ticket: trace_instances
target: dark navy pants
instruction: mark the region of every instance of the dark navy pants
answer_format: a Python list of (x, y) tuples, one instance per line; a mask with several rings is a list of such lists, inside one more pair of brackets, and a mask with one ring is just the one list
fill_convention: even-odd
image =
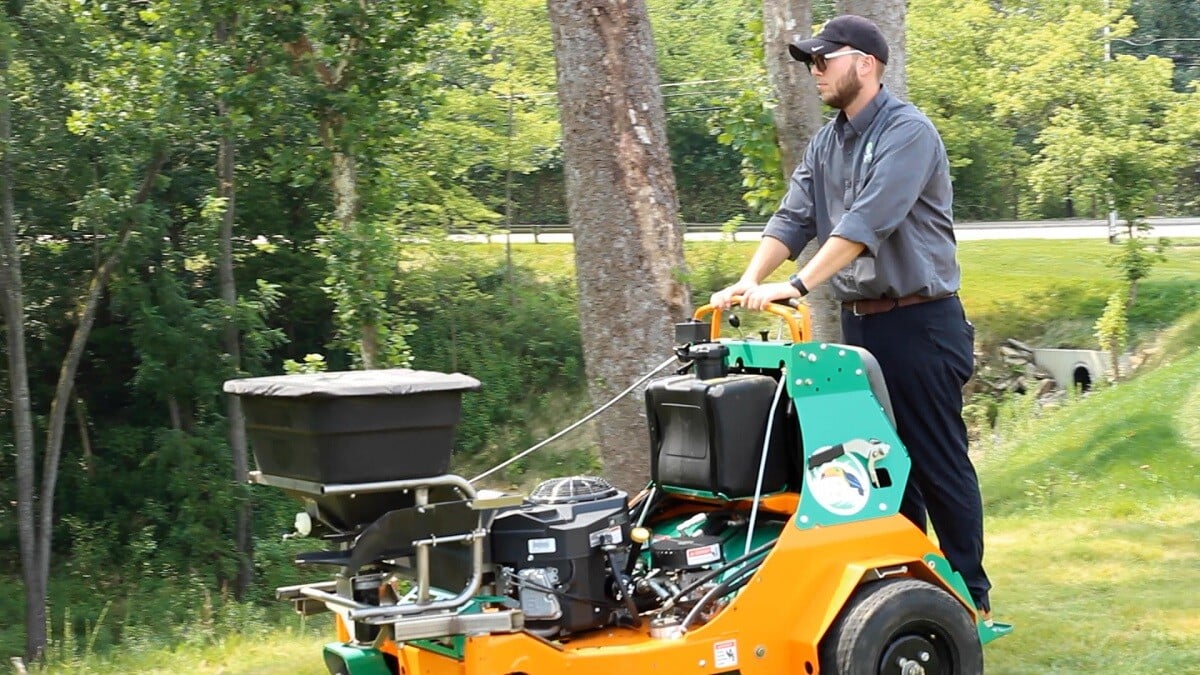
[(845, 343), (866, 348), (877, 358), (883, 373), (895, 413), (899, 436), (909, 453), (913, 467), (900, 511), (925, 532), (926, 513), (936, 532), (942, 549), (951, 565), (962, 575), (978, 607), (990, 610), (988, 592), (991, 586), (982, 565), (983, 549), (983, 512), (977, 475), (968, 455), (968, 437), (962, 417), (962, 389), (974, 370), (974, 328), (967, 320), (958, 296), (859, 317), (843, 309), (842, 324)]

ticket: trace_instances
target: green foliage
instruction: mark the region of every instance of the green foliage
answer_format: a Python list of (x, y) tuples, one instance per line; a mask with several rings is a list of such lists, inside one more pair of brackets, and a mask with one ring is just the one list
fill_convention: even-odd
[[(1107, 264), (1115, 249), (1105, 241), (1075, 241), (1067, 249), (1047, 241), (961, 242), (958, 252), (963, 269), (963, 287), (961, 293), (972, 321), (978, 326), (981, 346), (992, 347), (997, 339), (1014, 338), (1041, 346), (1085, 348), (1094, 345), (1093, 324), (1102, 313), (1108, 296), (1124, 284)], [(1137, 302), (1129, 310), (1131, 344), (1139, 345), (1154, 331), (1164, 328), (1185, 314), (1200, 297), (1200, 249), (1177, 247), (1169, 260), (1158, 263), (1154, 277), (1141, 282)]]
[(1123, 508), (1131, 487), (1155, 488), (1137, 511), (1148, 516), (1157, 505), (1164, 505), (1176, 498), (1195, 499), (1198, 475), (1188, 469), (1194, 463), (1192, 430), (1185, 425), (1183, 402), (1190, 398), (1196, 381), (1189, 379), (1200, 362), (1195, 354), (1180, 359), (1175, 366), (1148, 373), (1116, 387), (1105, 389), (1079, 403), (1039, 412), (1043, 421), (1029, 425), (1025, 432), (1009, 435), (982, 466), (989, 475), (985, 483), (989, 507), (999, 516), (1021, 511), (1031, 514), (1069, 507), (1075, 514), (1114, 515), (1114, 508)]
[(1144, 57), (1153, 55), (1170, 57), (1176, 64), (1175, 85), (1176, 91), (1186, 91), (1192, 83), (1200, 79), (1200, 45), (1193, 38), (1200, 34), (1200, 16), (1194, 10), (1194, 6), (1187, 0), (1131, 0), (1130, 11), (1137, 20), (1137, 28), (1128, 36), (1128, 40), (1115, 42), (1112, 47), (1114, 53), (1128, 54)]
[(1190, 313), (1164, 331), (1159, 342), (1155, 346), (1155, 350), (1147, 361), (1147, 366), (1154, 367), (1186, 357), (1200, 350), (1200, 309)]
[(695, 262), (689, 265), (689, 275), (686, 281), (696, 294), (695, 304), (702, 304), (702, 298), (709, 293), (725, 288), (740, 278), (741, 270), (745, 263), (742, 251), (734, 245), (736, 233), (745, 221), (745, 217), (738, 215), (723, 224), (720, 242), (715, 244), (706, 244), (701, 247), (694, 247), (685, 242), (685, 249), (691, 253), (687, 257)]
[(361, 343), (364, 331), (374, 331), (381, 346), (376, 367), (406, 367), (411, 357), (406, 337), (416, 328), (403, 313), (392, 311), (390, 288), (396, 276), (395, 261), (399, 253), (396, 238), (383, 222), (358, 219), (347, 228), (342, 223), (328, 222), (321, 227), (323, 235), (317, 250), (324, 256), (327, 270), (326, 290), (334, 301), (339, 331), (332, 344), (355, 355), (355, 362), (361, 364)]
[(730, 108), (717, 118), (716, 126), (720, 131), (717, 137), (718, 141), (735, 149), (742, 155), (741, 169), (742, 184), (747, 190), (742, 196), (746, 203), (759, 214), (770, 214), (778, 205), (786, 190), (786, 181), (782, 173), (782, 162), (773, 125), (772, 106), (767, 103), (770, 97), (762, 90), (746, 90), (733, 101)]
[(1122, 292), (1114, 292), (1108, 299), (1104, 312), (1095, 324), (1095, 336), (1102, 349), (1110, 355), (1111, 359), (1114, 379), (1120, 379), (1121, 375), (1119, 364), (1120, 357), (1128, 341), (1128, 323), (1126, 315), (1126, 294)]
[(1112, 257), (1109, 264), (1118, 272), (1118, 276), (1125, 284), (1128, 291), (1127, 304), (1132, 305), (1136, 298), (1138, 285), (1141, 280), (1147, 277), (1155, 264), (1166, 261), (1165, 251), (1169, 245), (1170, 241), (1160, 238), (1155, 246), (1148, 246), (1144, 239), (1134, 236), (1130, 236)]
[(1017, 142), (1018, 130), (995, 123), (997, 91), (991, 73), (993, 61), (987, 50), (1004, 22), (1001, 14), (993, 10), (993, 3), (952, 0), (926, 0), (911, 4), (907, 17), (907, 78), (909, 95), (937, 127), (946, 147), (954, 181), (956, 218), (965, 219), (1011, 217), (1012, 204), (1017, 200), (1030, 153)]
[(1047, 2), (994, 3), (979, 1), (928, 0), (914, 4), (909, 14), (908, 61), (910, 95), (938, 126), (950, 155), (959, 216), (991, 218), (1034, 217), (1105, 213), (1111, 208), (1138, 218), (1161, 208), (1163, 187), (1187, 160), (1172, 137), (1177, 108), (1195, 105), (1172, 89), (1173, 64), (1166, 58), (1121, 56), (1105, 61), (1105, 40), (1122, 40), (1137, 27), (1124, 2), (1051, 3)]
[(298, 362), (292, 359), (285, 359), (283, 363), (283, 369), (285, 374), (294, 374), (317, 373), (324, 372), (328, 369), (325, 358), (322, 354), (312, 353), (305, 355), (302, 362)]
[(571, 279), (559, 277), (545, 278), (529, 268), (507, 265), (503, 260), (448, 241), (419, 249), (408, 249), (402, 266), (407, 270), (398, 291), (405, 300), (405, 307), (421, 328), (411, 336), (414, 368), (469, 374), (484, 383), (481, 391), (464, 395), (462, 420), (456, 430), (456, 447), (468, 457), (484, 453), (491, 457), (504, 458), (533, 443), (532, 430), (519, 422), (524, 419), (551, 418), (566, 423), (562, 402), (550, 392), (571, 392), (583, 387), (583, 363), (577, 315), (577, 296)]

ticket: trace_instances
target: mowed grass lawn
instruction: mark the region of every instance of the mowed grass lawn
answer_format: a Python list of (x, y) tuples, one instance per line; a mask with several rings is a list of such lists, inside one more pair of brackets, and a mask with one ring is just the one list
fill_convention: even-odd
[(1137, 673), (1200, 673), (1200, 345), (1192, 344), (1189, 355), (1120, 386), (1100, 391), (1040, 420), (1014, 442), (987, 453), (979, 463), (985, 497), (987, 544), (986, 563), (996, 588), (993, 597), (998, 617), (1017, 624), (1017, 632), (987, 648), (988, 673)]
[[(1134, 675), (1200, 673), (1200, 344), (1195, 311), (1160, 368), (1048, 412), (996, 442), (978, 459), (987, 516), (987, 566), (995, 585), (993, 599), (998, 619), (1015, 623), (1015, 633), (985, 648), (988, 675), (1041, 673)], [(1066, 288), (1103, 299), (1116, 284), (1101, 260), (1112, 249), (1101, 242), (971, 242), (963, 245), (964, 297), (975, 315), (1003, 317), (1032, 308), (1029, 298)], [(68, 673), (256, 673), (323, 674), (320, 647), (333, 633), (314, 630), (328, 619), (313, 617), (307, 630), (250, 626), (242, 634), (195, 646), (120, 656), (47, 671)], [(1178, 285), (1186, 297), (1200, 282), (1200, 247), (1176, 248), (1147, 284)], [(534, 245), (514, 247), (515, 259), (551, 275), (572, 273), (570, 246)], [(741, 265), (754, 247), (739, 243), (731, 253)], [(690, 258), (711, 253), (689, 247)]]

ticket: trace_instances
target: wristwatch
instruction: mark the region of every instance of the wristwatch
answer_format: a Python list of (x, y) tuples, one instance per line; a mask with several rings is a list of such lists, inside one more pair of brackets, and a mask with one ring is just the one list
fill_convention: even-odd
[(798, 272), (791, 275), (788, 279), (788, 283), (795, 288), (799, 292), (801, 297), (805, 296), (809, 293), (809, 289), (805, 286)]

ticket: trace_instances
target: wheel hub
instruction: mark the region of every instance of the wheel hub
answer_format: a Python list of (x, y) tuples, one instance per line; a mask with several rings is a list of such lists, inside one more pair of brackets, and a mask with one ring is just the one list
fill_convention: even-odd
[(880, 675), (937, 675), (943, 673), (944, 664), (935, 645), (928, 637), (920, 635), (905, 635), (894, 640), (886, 649), (881, 660)]

